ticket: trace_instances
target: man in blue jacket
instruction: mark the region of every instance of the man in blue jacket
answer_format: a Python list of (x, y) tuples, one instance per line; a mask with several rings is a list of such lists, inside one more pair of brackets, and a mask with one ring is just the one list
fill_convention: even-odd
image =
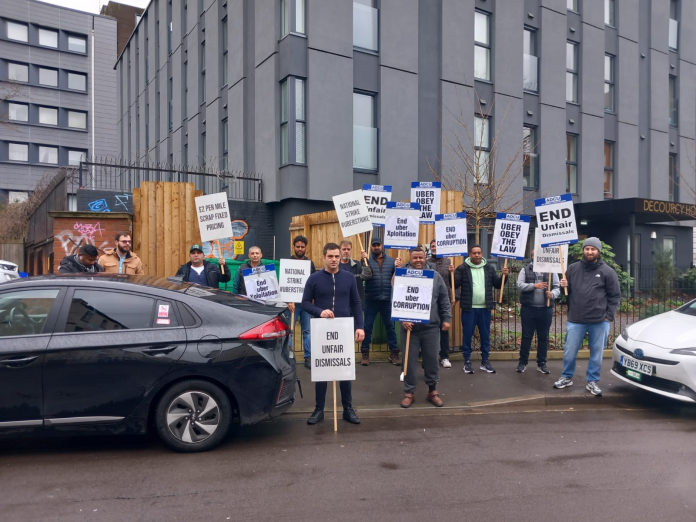
[[(363, 327), (362, 307), (355, 278), (351, 273), (339, 269), (341, 254), (339, 246), (334, 243), (329, 243), (324, 246), (323, 253), (324, 269), (314, 273), (308, 278), (305, 288), (301, 305), (303, 310), (315, 318), (353, 317), (355, 329), (355, 342), (362, 341), (365, 334)], [(354, 424), (359, 424), (360, 420), (352, 406), (352, 390), (351, 381), (339, 381), (340, 386), (344, 420)], [(324, 419), (324, 411), (327, 388), (327, 382), (315, 382), (316, 403), (315, 410), (307, 421), (308, 425), (313, 425)]]

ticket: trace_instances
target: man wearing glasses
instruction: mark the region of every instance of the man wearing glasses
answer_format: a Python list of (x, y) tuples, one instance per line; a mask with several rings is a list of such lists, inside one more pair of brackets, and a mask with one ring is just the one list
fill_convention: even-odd
[(104, 273), (113, 273), (135, 275), (144, 275), (141, 259), (135, 253), (131, 251), (132, 240), (130, 235), (126, 233), (117, 233), (115, 237), (116, 243), (115, 248), (110, 248), (104, 249), (104, 254), (99, 258), (98, 262), (104, 269)]

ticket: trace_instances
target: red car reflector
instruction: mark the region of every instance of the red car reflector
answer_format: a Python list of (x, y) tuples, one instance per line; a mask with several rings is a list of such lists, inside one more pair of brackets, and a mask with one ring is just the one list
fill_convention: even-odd
[(286, 326), (279, 317), (276, 317), (271, 320), (243, 333), (239, 337), (239, 339), (246, 340), (269, 340), (287, 336), (288, 334)]

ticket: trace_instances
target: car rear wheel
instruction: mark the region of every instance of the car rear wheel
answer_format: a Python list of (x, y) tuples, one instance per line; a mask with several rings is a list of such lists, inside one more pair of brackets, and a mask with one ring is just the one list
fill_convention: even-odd
[(181, 452), (200, 452), (210, 450), (219, 444), (227, 434), (231, 423), (231, 409), (229, 400), (224, 392), (217, 386), (206, 381), (196, 380), (189, 380), (175, 384), (163, 394), (156, 408), (156, 425), (159, 436), (171, 449)]

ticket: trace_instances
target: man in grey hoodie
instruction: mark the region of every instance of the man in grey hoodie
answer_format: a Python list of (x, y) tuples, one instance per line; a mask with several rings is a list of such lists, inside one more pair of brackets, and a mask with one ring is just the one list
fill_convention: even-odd
[[(419, 350), (422, 355), (425, 382), (429, 387), (427, 400), (437, 407), (443, 406), (443, 402), (437, 391), (436, 386), (439, 381), (439, 370), (438, 359), (440, 330), (449, 331), (451, 324), (451, 301), (449, 289), (440, 275), (435, 270), (434, 274), (433, 287), (430, 308), (430, 318), (428, 324), (401, 322), (401, 340), (405, 343), (407, 330), (411, 332), (408, 359), (407, 373), (404, 377), (404, 397), (400, 406), (407, 409), (415, 400), (415, 392), (417, 381), (418, 356)], [(426, 266), (426, 256), (423, 247), (417, 247), (410, 252), (410, 261), (407, 266), (416, 270), (430, 269)]]
[(601, 260), (602, 243), (597, 237), (589, 237), (583, 243), (583, 255), (580, 261), (572, 264), (568, 267), (565, 278), (560, 280), (560, 286), (568, 289), (568, 317), (566, 327), (566, 338), (564, 352), (564, 368), (561, 378), (554, 384), (554, 388), (564, 388), (573, 385), (572, 378), (575, 371), (577, 355), (586, 333), (589, 335), (590, 357), (586, 374), (586, 389), (595, 396), (601, 396), (602, 392), (597, 384), (600, 378), (603, 351), (606, 347), (611, 324), (620, 302), (621, 293), (617, 273)]

